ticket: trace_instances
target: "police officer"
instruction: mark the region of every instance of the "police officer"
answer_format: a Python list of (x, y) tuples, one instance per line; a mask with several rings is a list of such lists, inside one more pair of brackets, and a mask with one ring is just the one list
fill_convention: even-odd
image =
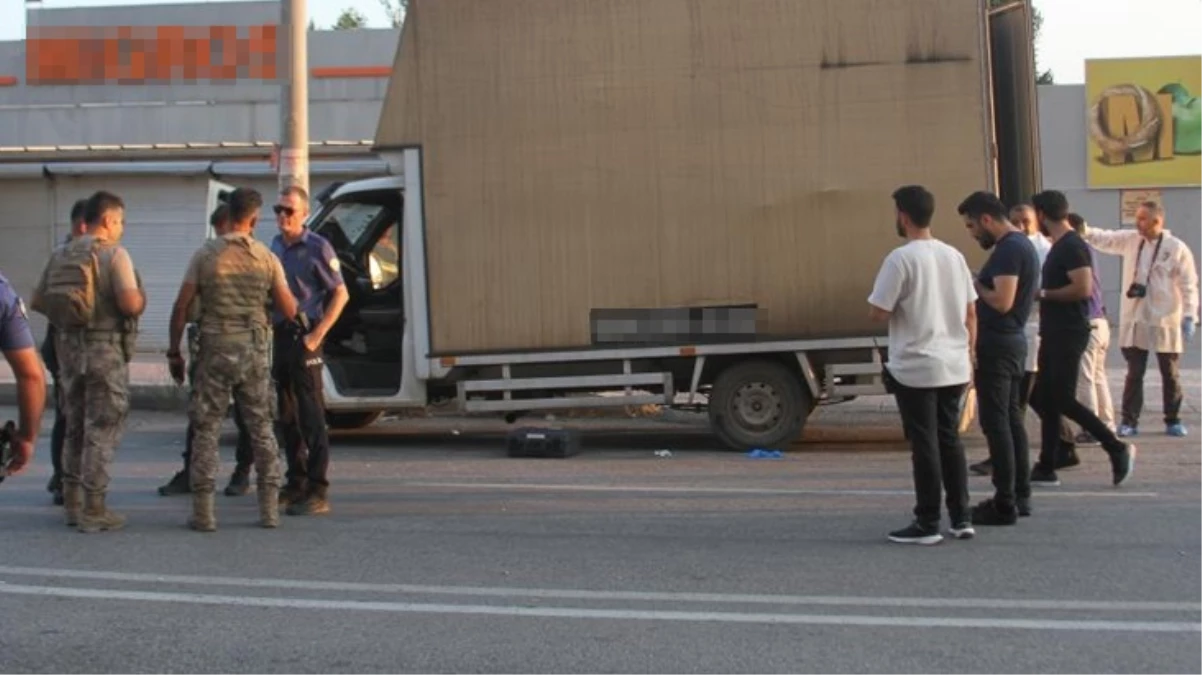
[(264, 301), (270, 296), (276, 309), (286, 316), (296, 316), (296, 301), (287, 286), (282, 267), (267, 247), (254, 239), (252, 232), (263, 200), (258, 191), (241, 187), (227, 198), (232, 231), (208, 242), (193, 256), (176, 300), (171, 318), (169, 364), (172, 375), (179, 384), (184, 380), (185, 361), (178, 349), (193, 300), (199, 299), (199, 353), (190, 419), (195, 431), (190, 475), (193, 497), (193, 514), (188, 523), (193, 530), (215, 532), (214, 493), (218, 459), (218, 439), (221, 423), (227, 413), (231, 394), (246, 423), (253, 450), (257, 476), (261, 526), (277, 527), (279, 486), (278, 447), (272, 428), (270, 369), (268, 358), (270, 324)]
[(0, 475), (17, 475), (31, 462), (41, 424), (41, 419), (44, 409), (46, 388), (44, 372), (28, 322), (25, 306), (4, 275), (0, 272), (0, 348), (16, 379), (19, 415), (15, 436), (11, 439), (12, 461), (6, 466), (0, 466)]
[[(67, 523), (86, 533), (122, 528), (126, 518), (107, 509), (106, 496), (109, 484), (109, 466), (124, 431), (129, 405), (129, 364), (133, 351), (131, 326), (144, 311), (146, 299), (131, 258), (119, 242), (124, 232), (124, 202), (112, 193), (100, 191), (89, 197), (83, 211), (87, 232), (56, 251), (49, 262), (33, 298), (34, 309), (45, 313), (58, 330), (56, 349), (62, 378), (67, 390), (65, 405), (67, 427), (63, 461), (64, 504)], [(78, 315), (68, 310), (86, 295), (79, 276), (94, 268), (90, 316), (84, 325)]]
[[(249, 473), (253, 460), (250, 438), (239, 408), (233, 405), (235, 423), (238, 433), (235, 455), (236, 467), (224, 492), (225, 496), (240, 496), (249, 493)], [(159, 495), (165, 496), (191, 493), (190, 472), (195, 426), (190, 422), (186, 430), (185, 449), (183, 453), (184, 467), (171, 478), (168, 483), (158, 488)], [(188, 316), (189, 323), (187, 331), (191, 364), (188, 370), (188, 385), (194, 390), (198, 350), (198, 330), (195, 322), (199, 319), (200, 313), (199, 301), (189, 307)], [(229, 209), (228, 204), (219, 204), (210, 217), (210, 224), (219, 238), (230, 232)]]
[[(66, 429), (66, 419), (64, 411), (65, 391), (59, 372), (59, 366), (55, 347), (56, 331), (53, 324), (49, 324), (41, 349), (42, 357), (54, 381), (54, 398), (55, 418), (51, 438), (51, 457), (53, 473), (46, 489), (53, 494), (53, 504), (61, 506), (64, 502), (62, 486), (62, 458)], [(85, 233), (83, 214), (86, 200), (82, 199), (75, 201), (70, 213), (70, 230), (63, 242), (64, 246), (73, 239)]]
[[(304, 226), (309, 210), (307, 193), (300, 187), (290, 187), (283, 190), (273, 208), (280, 233), (273, 239), (271, 248), (282, 264), (289, 286), (300, 304), (300, 311), (310, 325), (308, 332), (297, 332), (284, 321), (288, 314), (275, 312), (273, 372), (277, 385), (280, 424), (288, 465), (287, 484), (280, 494), (281, 504), (287, 504), (288, 515), (315, 515), (329, 512), (328, 483), (329, 446), (322, 393), (322, 346), (325, 338), (338, 319), (349, 298), (340, 270), (339, 262), (330, 243)], [(307, 461), (301, 460), (300, 449), (302, 442), (308, 447)]]

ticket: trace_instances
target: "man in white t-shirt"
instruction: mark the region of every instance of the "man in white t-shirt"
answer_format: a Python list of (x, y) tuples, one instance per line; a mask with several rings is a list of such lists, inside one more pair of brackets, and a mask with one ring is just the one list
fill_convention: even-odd
[(916, 497), (913, 524), (889, 534), (891, 542), (931, 545), (942, 541), (940, 530), (942, 492), (946, 490), (952, 537), (965, 539), (973, 537), (965, 455), (958, 432), (962, 394), (971, 379), (976, 323), (976, 294), (971, 273), (961, 252), (931, 236), (930, 225), (934, 209), (934, 196), (921, 186), (903, 186), (894, 192), (897, 234), (908, 242), (890, 253), (885, 259), (868, 300), (873, 319), (889, 322), (889, 334), (885, 384), (894, 395), (911, 445)]

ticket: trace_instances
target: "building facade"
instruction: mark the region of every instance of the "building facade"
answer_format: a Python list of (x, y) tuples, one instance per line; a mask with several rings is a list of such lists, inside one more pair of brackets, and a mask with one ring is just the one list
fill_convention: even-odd
[[(165, 349), (171, 305), (190, 255), (208, 236), (207, 218), (218, 185), (246, 185), (260, 190), (267, 200), (255, 234), (267, 242), (276, 232), (270, 206), (278, 185), (273, 164), (280, 120), (275, 34), (280, 12), (277, 1), (28, 10), (27, 40), (0, 43), (0, 202), (5, 216), (0, 222), (0, 268), (22, 293), (30, 293), (53, 246), (64, 237), (72, 202), (102, 188), (119, 194), (127, 203), (126, 245), (141, 272), (149, 300), (141, 328), (140, 348), (152, 351)], [(332, 182), (384, 175), (390, 168), (370, 151), (399, 33), (396, 29), (309, 32), (310, 186), (315, 193)], [(38, 331), (45, 329), (41, 316), (33, 316)]]
[[(280, 10), (277, 2), (251, 2), (28, 10), (28, 40), (0, 43), (0, 235), (0, 268), (22, 293), (30, 293), (53, 246), (63, 238), (72, 202), (102, 188), (121, 195), (128, 205), (126, 243), (147, 284), (148, 302), (139, 348), (154, 352), (165, 348), (169, 313), (185, 264), (208, 234), (207, 216), (219, 185), (247, 185), (261, 190), (268, 201), (255, 234), (266, 242), (276, 233), (270, 206), (277, 184), (273, 160), (280, 123), (276, 27)], [(400, 32), (395, 28), (309, 32), (311, 187), (315, 193), (331, 183), (382, 175), (392, 168), (370, 152)], [(1086, 86), (1040, 86), (1038, 100), (1044, 186), (1065, 190), (1075, 209), (1098, 227), (1120, 226), (1121, 189), (1089, 189), (1086, 174)], [(1202, 221), (1199, 186), (1164, 188), (1161, 193), (1170, 228), (1199, 255)], [(1117, 322), (1120, 291), (1119, 261), (1100, 255), (1099, 267), (1111, 319)], [(941, 198), (945, 205), (960, 196), (950, 194)]]

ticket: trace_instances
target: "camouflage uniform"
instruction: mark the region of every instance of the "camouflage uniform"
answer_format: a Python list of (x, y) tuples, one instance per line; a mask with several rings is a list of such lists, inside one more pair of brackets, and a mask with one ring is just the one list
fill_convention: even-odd
[(209, 531), (216, 530), (213, 499), (219, 460), (218, 441), (221, 424), (227, 414), (231, 393), (244, 419), (254, 453), (261, 522), (266, 528), (278, 525), (278, 493), (280, 478), (277, 443), (273, 431), (273, 401), (268, 352), (271, 336), (266, 305), (274, 280), (284, 275), (271, 251), (248, 234), (233, 233), (209, 241), (195, 254), (184, 281), (195, 283), (201, 309), (196, 377), (189, 413), (195, 432), (191, 470), (194, 513), (189, 523), (194, 529)]
[[(112, 265), (114, 256), (124, 250), (117, 244), (102, 242), (97, 253), (98, 263), (93, 321), (87, 330), (56, 330), (56, 348), (65, 396), (66, 435), (62, 460), (66, 522), (84, 532), (118, 529), (124, 525), (125, 517), (107, 510), (105, 499), (110, 480), (109, 469), (117, 446), (123, 435), (129, 404), (127, 338), (130, 323), (119, 310), (114, 289)], [(63, 247), (60, 252), (72, 247), (91, 247), (95, 238), (85, 234)], [(39, 292), (45, 291), (45, 276)], [(49, 266), (56, 264), (53, 256)]]

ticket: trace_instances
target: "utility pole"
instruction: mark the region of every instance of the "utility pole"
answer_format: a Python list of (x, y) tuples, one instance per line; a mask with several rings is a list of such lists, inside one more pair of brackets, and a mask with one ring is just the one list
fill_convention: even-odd
[(300, 187), (309, 193), (309, 152), (307, 44), (308, 22), (306, 0), (280, 0), (281, 10), (280, 32), (284, 46), (282, 57), (284, 74), (280, 89), (281, 132), (278, 175), (280, 189), (295, 186)]

